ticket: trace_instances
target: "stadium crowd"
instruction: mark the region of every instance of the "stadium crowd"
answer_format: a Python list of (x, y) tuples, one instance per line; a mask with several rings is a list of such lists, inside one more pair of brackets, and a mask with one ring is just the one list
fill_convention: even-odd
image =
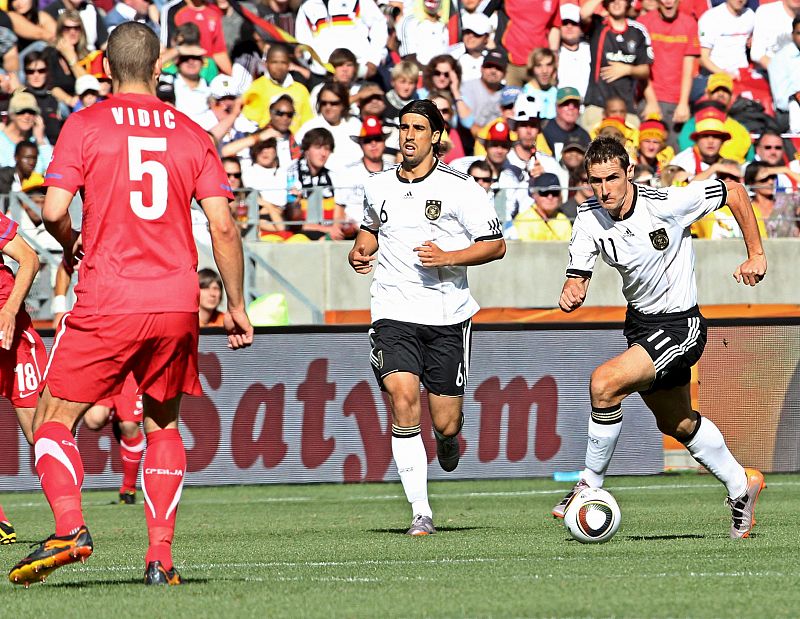
[[(441, 110), (447, 129), (440, 151), (441, 160), (473, 176), (496, 206), (508, 240), (568, 240), (577, 206), (591, 195), (582, 163), (590, 138), (609, 134), (622, 142), (636, 163), (635, 180), (658, 188), (716, 177), (746, 182), (764, 237), (800, 236), (800, 161), (795, 157), (800, 139), (800, 0), (587, 0), (581, 4), (548, 0), (259, 0), (118, 0), (8, 0), (0, 6), (1, 92), (0, 191), (25, 191), (36, 197), (64, 118), (112, 95), (101, 57), (109, 33), (124, 21), (142, 21), (161, 37), (162, 69), (157, 95), (197, 121), (216, 145), (236, 195), (230, 206), (243, 231), (256, 224), (262, 240), (285, 242), (354, 238), (363, 214), (363, 179), (396, 163), (398, 151), (398, 111), (411, 100), (428, 97)], [(699, 238), (722, 238), (742, 236), (730, 212), (722, 208), (692, 229)], [(22, 228), (43, 233), (35, 211), (26, 208)], [(256, 196), (259, 216), (256, 222), (245, 202), (245, 192)]]

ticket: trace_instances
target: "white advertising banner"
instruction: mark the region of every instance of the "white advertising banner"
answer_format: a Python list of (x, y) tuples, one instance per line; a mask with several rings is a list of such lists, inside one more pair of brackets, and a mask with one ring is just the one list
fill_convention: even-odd
[[(188, 454), (187, 485), (381, 481), (398, 479), (390, 448), (391, 419), (389, 408), (375, 381), (369, 361), (369, 346), (365, 328), (324, 327), (259, 332), (251, 349), (230, 352), (221, 333), (202, 334), (200, 341), (200, 367), (204, 396), (183, 399), (181, 428)], [(461, 461), (455, 472), (446, 474), (435, 464), (429, 468), (431, 479), (536, 477), (583, 468), (589, 408), (588, 376), (597, 365), (626, 349), (620, 329), (552, 329), (526, 325), (487, 328), (479, 325), (474, 330), (469, 381), (465, 403)], [(662, 440), (651, 415), (637, 395), (624, 403), (624, 425), (610, 474), (651, 474), (663, 471)], [(14, 414), (8, 402), (2, 401), (6, 422), (0, 426), (0, 490), (38, 489), (29, 446), (12, 421)], [(108, 427), (99, 433), (80, 426), (77, 435), (86, 473), (85, 488), (116, 488), (120, 481), (119, 451)], [(435, 443), (425, 405), (422, 423), (424, 439), (431, 461), (435, 461)]]

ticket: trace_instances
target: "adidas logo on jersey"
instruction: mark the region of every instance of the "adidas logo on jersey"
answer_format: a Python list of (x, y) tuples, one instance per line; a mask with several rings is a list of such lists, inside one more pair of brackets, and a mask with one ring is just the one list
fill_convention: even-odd
[(634, 234), (629, 228), (625, 227), (624, 228), (623, 238), (628, 238), (636, 236)]
[(411, 191), (408, 191), (403, 197), (403, 199), (413, 199), (413, 196)]

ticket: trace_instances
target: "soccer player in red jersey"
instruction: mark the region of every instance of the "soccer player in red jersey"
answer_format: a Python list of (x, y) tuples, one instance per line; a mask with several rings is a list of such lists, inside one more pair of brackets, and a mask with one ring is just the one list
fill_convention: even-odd
[(76, 305), (61, 321), (48, 361), (33, 426), (36, 470), (55, 518), (55, 533), (10, 571), (9, 581), (25, 585), (42, 580), (58, 567), (89, 557), (94, 547), (81, 508), (82, 461), (71, 430), (91, 404), (120, 392), (126, 376), (132, 372), (143, 395), (144, 426), (147, 442), (142, 479), (149, 544), (145, 559), (146, 584), (181, 584), (181, 578), (172, 563), (171, 546), (186, 465), (185, 451), (177, 425), (181, 393), (201, 394), (198, 376), (198, 307), (197, 258), (190, 216), (190, 202), (194, 196), (208, 218), (215, 260), (228, 296), (226, 324), (229, 348), (237, 349), (252, 344), (253, 331), (244, 309), (242, 244), (227, 203), (232, 197), (223, 167), (209, 137), (192, 120), (154, 97), (159, 68), (159, 41), (147, 26), (131, 21), (117, 27), (109, 38), (104, 66), (113, 81), (114, 97), (67, 118), (46, 176), (47, 194), (42, 216), (47, 230), (62, 244), (66, 264), (72, 263), (77, 241), (68, 209), (76, 191), (83, 197), (82, 249)]
[(101, 431), (110, 421), (113, 425), (115, 438), (119, 441), (123, 473), (123, 477), (119, 492), (119, 502), (123, 504), (136, 504), (136, 482), (146, 442), (145, 438), (140, 429), (143, 414), (142, 399), (133, 375), (129, 374), (120, 393), (113, 397), (99, 401), (86, 412), (83, 418), (84, 425), (91, 430)]
[[(22, 237), (17, 236), (17, 223), (0, 213), (0, 251), (20, 264), (16, 277), (0, 256), (0, 395), (9, 399), (16, 410), (19, 424), (28, 442), (32, 444), (32, 423), (38, 395), (39, 384), (46, 359), (46, 350), (39, 336), (33, 328), (30, 318), (22, 305), (39, 267), (38, 256)], [(16, 541), (16, 533), (0, 505), (0, 544), (9, 544)]]

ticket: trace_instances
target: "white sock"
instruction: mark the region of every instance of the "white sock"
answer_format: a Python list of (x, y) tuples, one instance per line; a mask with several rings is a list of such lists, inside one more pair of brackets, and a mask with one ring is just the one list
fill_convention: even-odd
[(738, 498), (747, 490), (747, 476), (743, 468), (736, 460), (727, 447), (723, 436), (718, 428), (710, 419), (702, 417), (698, 414), (697, 427), (694, 434), (685, 445), (691, 455), (720, 481), (725, 485), (729, 497)]
[(588, 438), (585, 462), (586, 467), (580, 477), (591, 487), (602, 487), (605, 474), (612, 458), (622, 427), (622, 413), (621, 406), (605, 408), (599, 408), (593, 407), (588, 429)]
[[(412, 515), (420, 515), (432, 517), (432, 511), (429, 505), (427, 491), (427, 471), (428, 467), (427, 456), (418, 425), (415, 434), (400, 437), (395, 435), (395, 429), (394, 425), (391, 442), (393, 457), (398, 470), (407, 499), (412, 507)], [(402, 431), (408, 431), (410, 428), (396, 428)]]

